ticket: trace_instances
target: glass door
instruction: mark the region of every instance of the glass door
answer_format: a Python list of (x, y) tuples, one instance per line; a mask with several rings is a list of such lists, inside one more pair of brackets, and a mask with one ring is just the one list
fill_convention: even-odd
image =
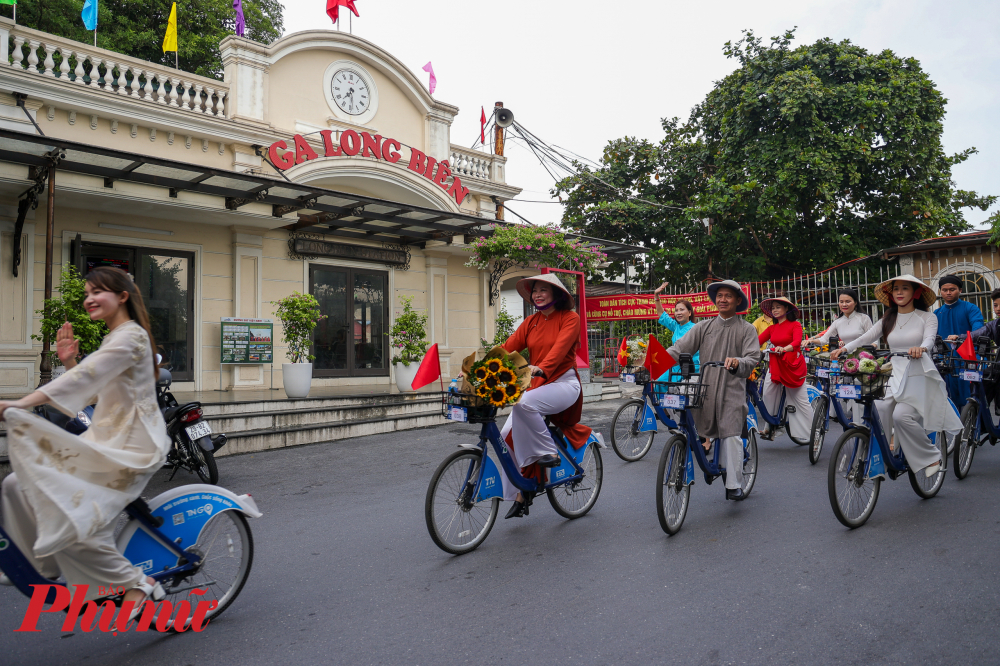
[(314, 376), (321, 377), (356, 376), (389, 376), (388, 355), (388, 272), (311, 264), (310, 268), (310, 292), (319, 300), (321, 313), (328, 316), (314, 330)]

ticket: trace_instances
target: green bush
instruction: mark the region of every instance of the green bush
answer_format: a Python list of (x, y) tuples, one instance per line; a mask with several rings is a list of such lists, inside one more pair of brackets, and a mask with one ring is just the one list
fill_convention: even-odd
[(397, 317), (390, 331), (392, 349), (394, 354), (391, 359), (391, 363), (400, 363), (408, 367), (411, 362), (420, 362), (425, 354), (428, 346), (425, 329), (429, 316), (415, 311), (412, 306), (412, 297), (400, 297), (403, 307), (403, 313)]
[(319, 303), (313, 295), (296, 292), (291, 295), (276, 301), (270, 301), (271, 305), (276, 305), (275, 316), (281, 321), (283, 329), (283, 340), (288, 350), (287, 355), (291, 363), (301, 363), (314, 361), (315, 356), (309, 353), (312, 342), (312, 332), (321, 320), (326, 319), (326, 315), (321, 314)]
[[(47, 336), (53, 346), (58, 331), (66, 321), (73, 326), (74, 337), (79, 341), (80, 356), (85, 356), (97, 350), (108, 330), (106, 324), (100, 320), (92, 320), (84, 308), (83, 303), (86, 297), (84, 280), (73, 265), (67, 265), (62, 270), (58, 288), (59, 296), (44, 301), (42, 309), (35, 312), (41, 316), (41, 329), (39, 334), (30, 336), (35, 340), (41, 341)], [(61, 365), (55, 351), (51, 351), (51, 360), (54, 365)]]
[(495, 334), (492, 342), (484, 338), (481, 338), (481, 345), (486, 352), (496, 346), (504, 344), (510, 336), (514, 333), (516, 329), (514, 316), (506, 311), (505, 305), (501, 300), (501, 305), (496, 317), (495, 324)]

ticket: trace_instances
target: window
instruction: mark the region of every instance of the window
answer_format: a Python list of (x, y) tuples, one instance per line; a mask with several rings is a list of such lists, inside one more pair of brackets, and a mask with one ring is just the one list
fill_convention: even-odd
[(83, 276), (97, 266), (113, 266), (126, 271), (132, 276), (141, 294), (150, 317), (151, 329), (164, 365), (171, 371), (174, 381), (194, 381), (194, 254), (189, 252), (86, 243), (81, 243), (76, 265)]
[(320, 303), (320, 311), (328, 317), (321, 321), (314, 332), (313, 371), (315, 377), (361, 376), (389, 376), (388, 335), (389, 324), (388, 297), (388, 272), (310, 264), (310, 291)]

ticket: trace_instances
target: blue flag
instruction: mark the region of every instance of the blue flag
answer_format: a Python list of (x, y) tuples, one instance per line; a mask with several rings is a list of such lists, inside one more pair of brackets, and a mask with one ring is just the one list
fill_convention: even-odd
[(81, 13), (81, 17), (87, 30), (96, 30), (98, 22), (98, 0), (85, 0), (82, 12)]

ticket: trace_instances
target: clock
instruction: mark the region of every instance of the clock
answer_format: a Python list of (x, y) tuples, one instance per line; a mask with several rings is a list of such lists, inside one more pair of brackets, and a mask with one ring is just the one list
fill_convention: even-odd
[(341, 68), (334, 72), (330, 82), (330, 88), (329, 93), (332, 100), (341, 111), (351, 116), (360, 116), (369, 111), (372, 105), (372, 87), (363, 75), (355, 69), (349, 68)]

